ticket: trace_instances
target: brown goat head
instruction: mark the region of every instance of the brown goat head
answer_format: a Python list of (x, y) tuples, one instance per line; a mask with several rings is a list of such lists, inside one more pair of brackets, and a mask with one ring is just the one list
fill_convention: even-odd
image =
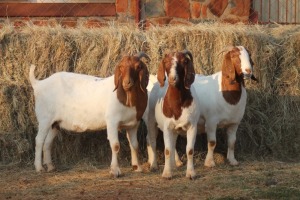
[(243, 46), (228, 46), (221, 52), (225, 52), (222, 68), (222, 91), (224, 99), (230, 104), (234, 105), (238, 103), (241, 97), (242, 91), (242, 86), (244, 86), (244, 78), (250, 78), (257, 81), (253, 74), (253, 62), (249, 53)]
[(125, 91), (129, 91), (135, 84), (139, 84), (140, 89), (145, 93), (147, 93), (146, 87), (147, 87), (149, 79), (149, 72), (145, 64), (141, 59), (143, 57), (150, 58), (144, 53), (142, 52), (134, 56), (124, 56), (118, 65), (115, 69), (115, 74), (114, 78), (115, 86), (114, 92), (118, 87), (122, 86)]
[(169, 84), (175, 86), (182, 86), (179, 84), (181, 84), (187, 89), (189, 89), (194, 81), (195, 77), (195, 72), (193, 62), (193, 57), (190, 51), (184, 50), (185, 51), (177, 52), (173, 52), (165, 55), (158, 68), (157, 77), (161, 87), (165, 86), (164, 85), (164, 82), (166, 78), (165, 74), (167, 74)]
[(242, 70), (241, 67), (241, 61), (239, 57), (240, 53), (240, 51), (237, 47), (229, 46), (231, 47), (226, 47), (228, 48), (226, 53), (224, 57), (222, 68), (222, 72), (223, 76), (229, 79), (231, 84), (235, 83), (236, 79), (236, 77), (243, 76)]
[(224, 61), (223, 59), (222, 74), (227, 78), (231, 79), (231, 83), (233, 83), (237, 80), (243, 82), (242, 79), (245, 78), (250, 78), (258, 82), (256, 78), (253, 74), (253, 69), (254, 63), (249, 52), (245, 47), (241, 46), (227, 46), (219, 53), (221, 53), (225, 52)]

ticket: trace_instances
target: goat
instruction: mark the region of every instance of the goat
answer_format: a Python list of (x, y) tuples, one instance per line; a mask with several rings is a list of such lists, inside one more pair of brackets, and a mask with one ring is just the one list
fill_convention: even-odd
[(107, 128), (107, 135), (112, 152), (112, 157), (110, 174), (116, 177), (120, 176), (121, 172), (119, 168), (117, 156), (120, 149), (120, 145), (118, 137), (118, 129), (126, 129), (127, 135), (131, 150), (132, 166), (135, 171), (141, 171), (141, 167), (138, 160), (137, 149), (138, 151), (137, 131), (140, 120), (142, 117), (147, 105), (148, 96), (146, 88), (148, 84), (149, 74), (147, 67), (141, 60), (142, 57), (149, 57), (142, 52), (134, 56), (124, 56), (115, 69), (114, 75), (106, 78), (100, 78), (88, 75), (65, 72), (58, 72), (43, 80), (37, 80), (34, 75), (35, 66), (31, 64), (29, 75), (30, 82), (34, 90), (35, 102), (35, 110), (38, 123), (38, 132), (36, 137), (35, 158), (35, 168), (38, 173), (45, 170), (42, 165), (42, 152), (43, 154), (43, 162), (47, 167), (47, 171), (52, 171), (54, 168), (51, 157), (51, 148), (53, 140), (56, 136), (60, 128), (71, 131), (78, 132), (101, 130)]
[(200, 104), (200, 117), (198, 123), (198, 129), (203, 130), (207, 133), (208, 147), (208, 151), (204, 165), (208, 167), (216, 166), (213, 157), (213, 152), (216, 145), (216, 131), (217, 127), (226, 127), (227, 129), (228, 144), (227, 159), (231, 165), (238, 165), (238, 162), (235, 158), (234, 153), (234, 149), (236, 138), (236, 132), (243, 117), (246, 105), (247, 94), (244, 85), (244, 78), (250, 78), (256, 81), (257, 80), (253, 74), (253, 62), (247, 50), (242, 46), (228, 46), (221, 52), (225, 52), (222, 65), (222, 70), (210, 76), (196, 75), (193, 85), (196, 91)]
[[(187, 139), (187, 144), (186, 149), (188, 161), (187, 166), (186, 177), (193, 179), (196, 177), (193, 161), (194, 145), (197, 132), (197, 123), (200, 115), (198, 97), (192, 84), (195, 78), (195, 73), (193, 63), (193, 58), (192, 53), (186, 50), (181, 52), (171, 53), (165, 55), (158, 68), (157, 76), (158, 82), (154, 84), (153, 88), (150, 93), (148, 105), (149, 107), (146, 123), (148, 130), (147, 138), (148, 160), (151, 169), (157, 169), (156, 140), (158, 133), (157, 127), (164, 132), (163, 133), (165, 148), (164, 152), (165, 156), (165, 164), (162, 177), (167, 178), (172, 178), (172, 169), (175, 164), (175, 144), (178, 134), (184, 134), (186, 131)], [(168, 77), (168, 81), (165, 83), (166, 76), (165, 72)]]

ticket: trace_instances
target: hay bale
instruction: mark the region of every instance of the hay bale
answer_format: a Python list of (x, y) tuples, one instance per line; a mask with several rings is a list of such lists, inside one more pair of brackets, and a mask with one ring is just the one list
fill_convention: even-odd
[[(277, 143), (273, 144), (276, 154), (281, 154), (285, 157), (291, 157), (290, 159), (300, 159), (300, 133), (299, 135), (300, 125), (299, 123), (300, 119), (300, 52), (300, 26), (295, 26), (290, 28), (291, 29), (282, 39), (282, 45), (278, 56), (279, 64), (278, 71), (276, 75), (276, 79), (274, 84), (277, 104), (276, 110), (274, 107), (273, 113), (270, 113), (271, 119), (274, 119), (274, 132), (277, 133), (278, 139)], [(280, 150), (286, 148), (287, 148), (285, 152)]]
[[(8, 25), (2, 28), (0, 34), (0, 54), (1, 58), (0, 69), (0, 84), (1, 88), (0, 99), (0, 111), (3, 117), (0, 122), (0, 162), (27, 162), (33, 159), (37, 124), (34, 112), (34, 106), (33, 91), (28, 80), (29, 65), (33, 63), (37, 65), (37, 77), (43, 79), (58, 71), (68, 71), (106, 77), (112, 74), (115, 67), (123, 55), (135, 53), (139, 51), (145, 51), (152, 60), (147, 63), (151, 73), (155, 73), (162, 57), (167, 51), (189, 49), (193, 54), (197, 73), (210, 74), (220, 70), (222, 59), (217, 55), (223, 47), (231, 44), (246, 46), (250, 51), (255, 64), (255, 75), (261, 80), (258, 84), (250, 81), (246, 82), (249, 97), (245, 115), (238, 131), (237, 150), (237, 157), (245, 157), (250, 155), (257, 158), (263, 155), (275, 158), (294, 159), (299, 153), (299, 142), (295, 145), (293, 138), (298, 138), (299, 123), (299, 49), (300, 43), (298, 30), (294, 28), (291, 34), (286, 36), (287, 29), (280, 32), (275, 28), (270, 28), (259, 26), (254, 26), (219, 24), (200, 24), (195, 26), (153, 27), (146, 31), (142, 31), (132, 26), (122, 26), (114, 25), (97, 29), (87, 29), (83, 27), (72, 29), (65, 29), (61, 27), (39, 27), (30, 25), (17, 30)], [(53, 150), (53, 158), (56, 163), (68, 163), (87, 158), (93, 160), (106, 162), (110, 160), (110, 149), (105, 132), (90, 133), (71, 135), (61, 133), (55, 142)], [(125, 135), (121, 133), (121, 140), (122, 158), (126, 158), (126, 162), (130, 160), (130, 151)], [(141, 127), (138, 133), (143, 159), (146, 155), (145, 127)], [(220, 145), (222, 152), (226, 152), (226, 145)], [(220, 130), (218, 136), (223, 135)]]

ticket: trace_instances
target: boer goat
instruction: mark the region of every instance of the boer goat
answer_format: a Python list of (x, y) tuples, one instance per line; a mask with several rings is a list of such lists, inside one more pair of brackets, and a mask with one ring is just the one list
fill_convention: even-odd
[(29, 75), (30, 82), (34, 90), (35, 102), (35, 110), (38, 123), (38, 133), (36, 137), (35, 158), (35, 167), (38, 172), (45, 170), (42, 164), (42, 156), (43, 158), (43, 164), (47, 165), (47, 170), (50, 171), (54, 169), (51, 157), (51, 146), (60, 128), (71, 131), (78, 132), (90, 131), (107, 129), (107, 135), (112, 152), (111, 168), (110, 173), (117, 178), (121, 173), (118, 162), (117, 157), (120, 147), (118, 136), (118, 129), (125, 129), (127, 132), (127, 137), (131, 148), (132, 166), (135, 171), (141, 171), (141, 167), (138, 160), (137, 149), (138, 151), (137, 130), (140, 121), (146, 108), (148, 97), (146, 88), (148, 84), (149, 74), (147, 67), (141, 60), (142, 57), (149, 57), (145, 53), (140, 53), (134, 56), (125, 56), (115, 69), (114, 75), (106, 78), (100, 78), (92, 76), (65, 72), (60, 72), (56, 73), (44, 80), (37, 80), (34, 75), (35, 66), (31, 64)]
[(208, 152), (205, 161), (205, 166), (210, 167), (216, 166), (213, 157), (213, 152), (216, 145), (216, 131), (217, 127), (223, 127), (227, 128), (228, 146), (227, 159), (231, 165), (237, 165), (238, 163), (234, 155), (234, 149), (236, 138), (236, 132), (243, 117), (246, 105), (247, 94), (244, 85), (244, 78), (250, 78), (257, 81), (253, 74), (253, 62), (247, 50), (242, 46), (229, 46), (221, 52), (225, 52), (222, 65), (222, 69), (221, 71), (209, 76), (196, 75), (194, 84), (193, 85), (196, 90), (200, 105), (200, 117), (198, 123), (198, 128), (205, 131), (207, 133), (208, 147)]
[[(193, 63), (193, 57), (190, 51), (186, 51), (179, 52), (174, 52), (165, 55), (158, 68), (157, 76), (158, 82), (155, 83), (149, 95), (149, 107), (148, 116), (146, 123), (148, 130), (147, 139), (148, 157), (148, 161), (150, 165), (150, 169), (157, 169), (156, 141), (158, 133), (157, 127), (164, 132), (163, 133), (165, 148), (165, 164), (162, 177), (167, 178), (172, 178), (172, 169), (175, 165), (175, 145), (178, 134), (187, 134), (187, 144), (186, 148), (187, 158), (188, 158), (186, 176), (192, 179), (196, 176), (193, 163), (194, 145), (197, 132), (197, 124), (200, 114), (199, 109), (200, 111), (197, 95), (192, 84), (195, 78), (195, 73)], [(165, 72), (168, 77), (168, 81), (165, 83), (166, 76)]]

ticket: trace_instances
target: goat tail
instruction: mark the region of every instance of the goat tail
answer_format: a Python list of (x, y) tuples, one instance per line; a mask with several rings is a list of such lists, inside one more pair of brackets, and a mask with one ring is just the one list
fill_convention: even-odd
[(29, 74), (29, 79), (32, 86), (33, 86), (37, 83), (37, 79), (35, 77), (34, 73), (36, 66), (32, 64), (31, 63)]

